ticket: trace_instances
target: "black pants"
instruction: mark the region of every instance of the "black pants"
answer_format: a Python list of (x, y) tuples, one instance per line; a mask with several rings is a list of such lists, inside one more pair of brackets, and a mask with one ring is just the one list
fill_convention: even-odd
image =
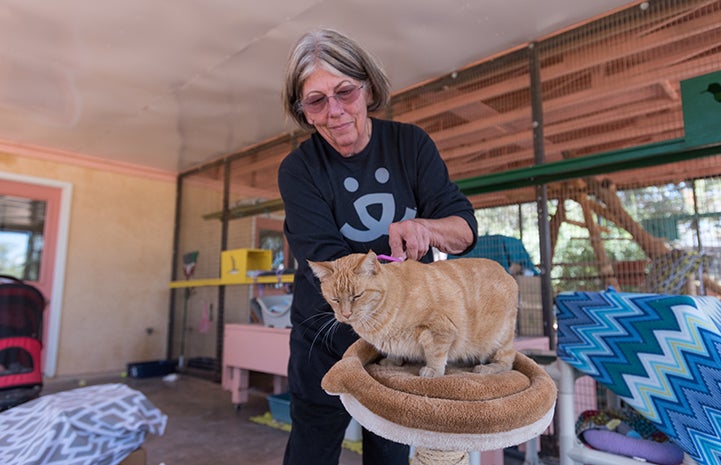
[[(324, 405), (310, 404), (291, 395), (291, 412), (292, 428), (285, 452), (284, 465), (338, 465), (344, 436), (351, 417), (344, 409)], [(362, 444), (364, 465), (409, 465), (409, 447), (388, 440), (363, 429), (363, 437)]]

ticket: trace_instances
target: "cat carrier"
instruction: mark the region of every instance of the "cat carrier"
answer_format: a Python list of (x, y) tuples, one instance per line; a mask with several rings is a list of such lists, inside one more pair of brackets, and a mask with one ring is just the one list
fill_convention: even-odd
[(0, 412), (37, 397), (42, 389), (41, 353), (42, 347), (42, 323), (45, 300), (42, 294), (36, 288), (10, 276), (0, 275)]

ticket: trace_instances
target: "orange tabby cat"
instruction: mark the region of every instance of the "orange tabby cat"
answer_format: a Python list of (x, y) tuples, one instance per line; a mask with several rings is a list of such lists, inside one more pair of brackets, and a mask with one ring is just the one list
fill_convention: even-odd
[(350, 324), (359, 336), (373, 345), (378, 351), (387, 356), (385, 363), (399, 364), (405, 361), (426, 363), (420, 371), (420, 377), (443, 376), (448, 362), (474, 366), (474, 373), (497, 373), (511, 369), (515, 356), (513, 342), (517, 311), (518, 289), (515, 280), (495, 261), (478, 258), (464, 258), (424, 264), (415, 261), (381, 264), (372, 251), (367, 254), (351, 254), (334, 261), (308, 263), (320, 281), (322, 294), (330, 304), (338, 321)]

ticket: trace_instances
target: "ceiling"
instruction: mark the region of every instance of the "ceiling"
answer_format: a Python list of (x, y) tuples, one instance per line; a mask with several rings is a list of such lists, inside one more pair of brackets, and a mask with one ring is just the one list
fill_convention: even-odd
[(0, 6), (0, 144), (92, 157), (175, 173), (259, 143), (296, 129), (282, 116), (279, 97), (286, 56), (300, 34), (314, 27), (331, 27), (351, 34), (382, 60), (396, 92), (628, 4), (627, 0), (267, 0), (260, 2), (245, 0), (130, 0), (107, 2), (84, 0), (4, 0)]

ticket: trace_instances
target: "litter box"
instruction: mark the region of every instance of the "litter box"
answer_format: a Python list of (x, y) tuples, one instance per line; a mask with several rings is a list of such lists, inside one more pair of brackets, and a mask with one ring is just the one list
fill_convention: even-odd
[(293, 294), (282, 294), (280, 295), (274, 295), (258, 297), (254, 299), (260, 308), (263, 322), (266, 327), (289, 328), (292, 326), (290, 319), (290, 309), (292, 302)]
[[(284, 423), (291, 424), (290, 411), (290, 394), (288, 392), (269, 396), (268, 397), (269, 408), (272, 418), (276, 421)], [(361, 441), (361, 426), (356, 420), (352, 418), (345, 432), (344, 439), (351, 441)]]

